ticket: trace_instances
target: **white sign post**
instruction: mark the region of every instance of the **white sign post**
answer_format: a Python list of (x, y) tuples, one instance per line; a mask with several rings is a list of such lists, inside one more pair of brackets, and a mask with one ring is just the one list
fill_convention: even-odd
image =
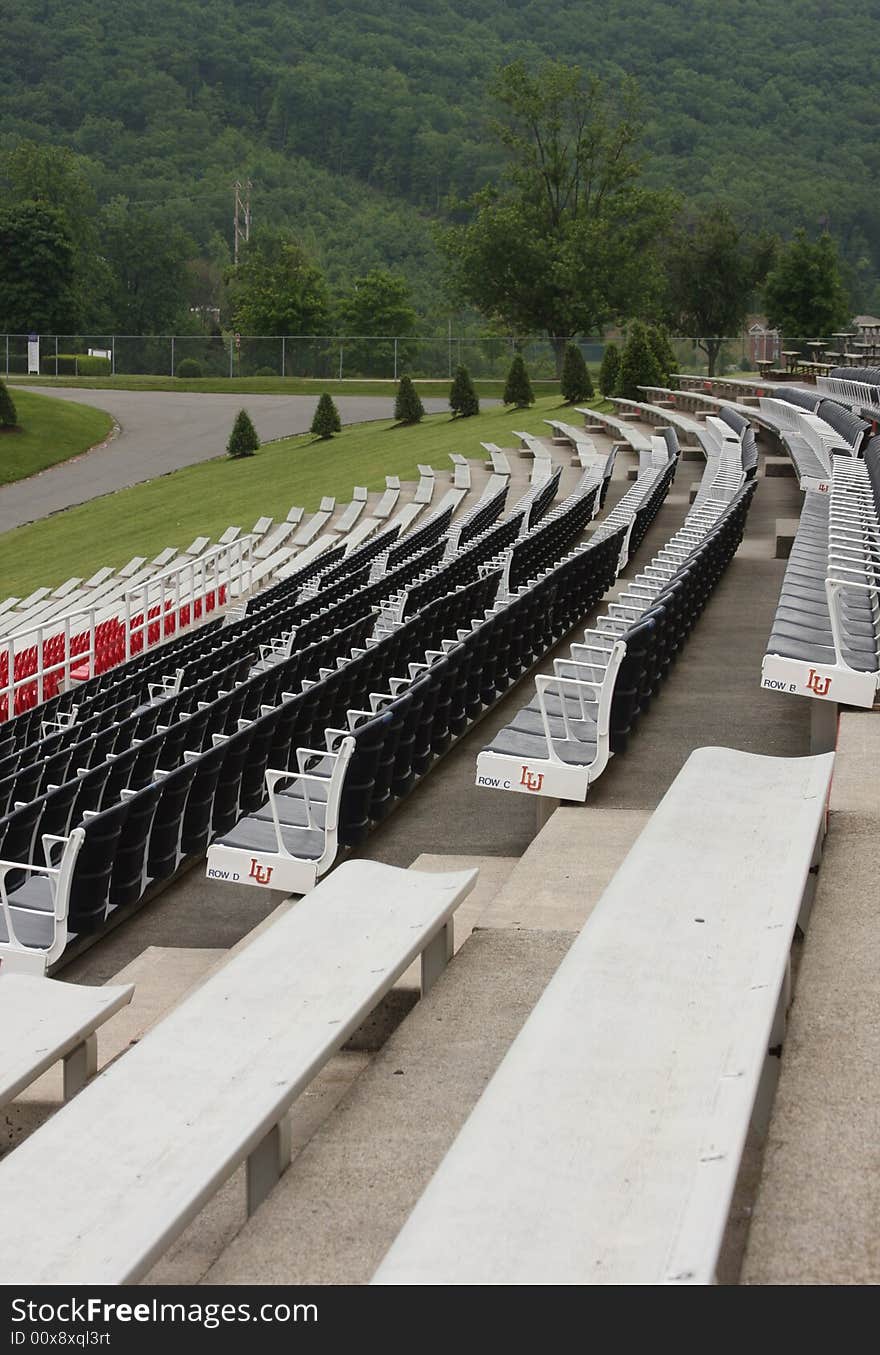
[(38, 334), (29, 334), (27, 348), (28, 366), (27, 370), (29, 375), (33, 374), (40, 375), (40, 340)]

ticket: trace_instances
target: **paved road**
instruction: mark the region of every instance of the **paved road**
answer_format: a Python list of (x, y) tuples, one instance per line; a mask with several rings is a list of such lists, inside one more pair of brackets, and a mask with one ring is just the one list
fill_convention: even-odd
[[(317, 401), (316, 396), (225, 393), (217, 394), (86, 390), (46, 387), (38, 393), (102, 408), (112, 415), (122, 431), (105, 446), (22, 481), (0, 488), (0, 532), (50, 515), (64, 508), (223, 454), (236, 413), (246, 406), (263, 442), (309, 430)], [(392, 417), (394, 403), (390, 397), (342, 396), (335, 399), (344, 424)], [(428, 412), (441, 412), (449, 406), (443, 398), (424, 400)]]

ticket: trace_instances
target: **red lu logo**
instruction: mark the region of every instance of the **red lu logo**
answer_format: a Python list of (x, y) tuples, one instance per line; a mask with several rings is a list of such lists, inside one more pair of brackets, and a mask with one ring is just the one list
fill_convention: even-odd
[(811, 690), (818, 696), (823, 696), (827, 694), (831, 686), (832, 678), (830, 677), (820, 678), (814, 669), (810, 668), (809, 675), (806, 683), (807, 687)]
[(544, 776), (542, 773), (535, 774), (529, 770), (527, 766), (523, 765), (520, 784), (530, 791), (535, 792), (539, 792), (543, 784)]
[(274, 868), (260, 865), (256, 859), (252, 858), (249, 877), (254, 878), (259, 885), (268, 885)]

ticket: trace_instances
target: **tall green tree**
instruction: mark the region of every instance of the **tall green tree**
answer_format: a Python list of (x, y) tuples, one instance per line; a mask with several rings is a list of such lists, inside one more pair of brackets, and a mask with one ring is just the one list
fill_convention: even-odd
[(501, 187), (488, 189), (474, 199), (474, 220), (450, 229), (441, 238), (452, 294), (518, 333), (545, 331), (554, 345), (560, 372), (566, 343), (578, 333), (593, 333), (617, 315), (645, 306), (661, 285), (654, 250), (675, 207), (672, 197), (640, 186), (641, 162), (638, 149), (641, 132), (635, 90), (629, 82), (613, 90), (593, 76), (585, 77), (579, 68), (549, 61), (533, 76), (520, 60), (500, 70), (491, 89), (503, 111), (494, 128), (507, 154), (507, 172)]
[(690, 220), (681, 223), (671, 237), (667, 255), (668, 311), (671, 322), (680, 333), (692, 335), (706, 354), (709, 375), (714, 375), (723, 339), (740, 334), (757, 286), (765, 277), (773, 255), (773, 242), (769, 237), (752, 235), (739, 224), (725, 207), (716, 205)]
[(411, 291), (409, 283), (403, 276), (382, 268), (375, 268), (364, 274), (356, 277), (342, 293), (338, 302), (338, 314), (343, 333), (354, 335), (405, 336), (413, 333), (417, 317), (411, 302)]
[(243, 249), (240, 263), (229, 277), (229, 293), (233, 318), (237, 329), (249, 335), (319, 335), (329, 333), (331, 325), (329, 292), (323, 272), (294, 238), (289, 235), (264, 230), (255, 233)]
[(374, 268), (367, 273), (356, 277), (340, 296), (337, 305), (338, 323), (342, 334), (354, 336), (376, 336), (368, 341), (348, 343), (346, 351), (346, 365), (366, 375), (388, 375), (394, 368), (395, 346), (393, 340), (397, 338), (396, 351), (398, 368), (411, 365), (414, 358), (414, 346), (401, 341), (415, 332), (417, 317), (411, 302), (410, 285), (404, 277), (382, 268)]
[(179, 226), (170, 226), (164, 216), (157, 211), (129, 203), (126, 198), (116, 198), (106, 206), (100, 217), (101, 256), (106, 269), (102, 310), (99, 319), (100, 327), (120, 333), (139, 335), (174, 331), (182, 317), (187, 314), (187, 261), (194, 252), (193, 242)]
[(809, 240), (804, 229), (799, 229), (791, 240), (780, 252), (775, 265), (767, 276), (764, 291), (764, 302), (770, 324), (792, 338), (805, 338), (830, 335), (850, 320), (850, 302), (841, 277), (836, 245), (829, 233), (825, 232), (815, 241)]
[(59, 209), (36, 202), (22, 202), (0, 210), (0, 332), (25, 335), (31, 331), (46, 334), (68, 334), (73, 332), (78, 316), (78, 302), (75, 283), (75, 246), (65, 217)]
[(9, 202), (35, 202), (58, 213), (73, 248), (71, 283), (75, 299), (73, 323), (89, 326), (93, 321), (94, 302), (102, 290), (104, 269), (99, 253), (97, 221), (98, 208), (94, 182), (98, 175), (97, 167), (90, 159), (75, 153), (66, 146), (22, 140), (0, 155), (0, 179), (4, 184)]

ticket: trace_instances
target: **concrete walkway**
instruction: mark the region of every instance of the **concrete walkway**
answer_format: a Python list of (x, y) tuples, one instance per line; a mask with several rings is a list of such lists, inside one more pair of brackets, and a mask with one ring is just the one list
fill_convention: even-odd
[(842, 710), (831, 795), (829, 829), (782, 1054), (780, 1076), (743, 1274), (744, 1283), (755, 1285), (877, 1285), (880, 1281), (880, 1164), (878, 1124), (880, 1101), (880, 992), (876, 978), (880, 920), (877, 905), (879, 794), (877, 769), (880, 752), (880, 726), (873, 711)]
[[(117, 436), (95, 450), (0, 489), (0, 532), (43, 518), (68, 507), (223, 454), (235, 416), (242, 407), (246, 407), (263, 442), (309, 431), (317, 402), (317, 396), (222, 393), (156, 392), (83, 390), (58, 387), (28, 388), (42, 395), (97, 407), (110, 413), (121, 430)], [(365, 396), (339, 396), (335, 400), (344, 424), (392, 418), (394, 401), (389, 397)], [(424, 400), (428, 413), (442, 412), (449, 407), (445, 397)]]

